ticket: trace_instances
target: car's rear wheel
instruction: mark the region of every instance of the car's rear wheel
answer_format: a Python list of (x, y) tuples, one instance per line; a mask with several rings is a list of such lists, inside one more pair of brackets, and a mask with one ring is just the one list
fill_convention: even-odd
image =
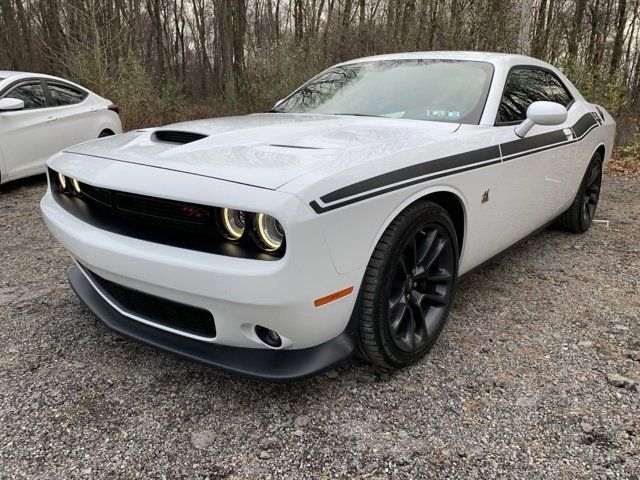
[(399, 368), (409, 365), (424, 356), (435, 342), (443, 328), (452, 304), (456, 282), (458, 262), (458, 246), (454, 226), (447, 212), (439, 205), (429, 202), (419, 202), (410, 206), (391, 222), (379, 241), (368, 265), (363, 282), (361, 295), (358, 352), (361, 357), (385, 368)]
[(587, 168), (578, 191), (571, 206), (559, 217), (555, 223), (556, 227), (562, 230), (574, 233), (582, 233), (588, 230), (595, 216), (600, 194), (602, 175), (602, 155), (597, 151), (593, 156)]

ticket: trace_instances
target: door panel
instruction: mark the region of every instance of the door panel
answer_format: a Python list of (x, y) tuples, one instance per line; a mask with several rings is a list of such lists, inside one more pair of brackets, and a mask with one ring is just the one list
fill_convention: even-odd
[(97, 137), (96, 127), (94, 127), (95, 119), (95, 107), (87, 97), (87, 93), (63, 82), (46, 80), (51, 105), (50, 112), (56, 119), (52, 126), (55, 139), (51, 146), (54, 153), (74, 145)]
[(569, 121), (562, 125), (551, 127), (535, 126), (524, 139), (520, 139), (515, 135), (513, 126), (497, 127), (501, 130), (502, 142), (504, 184), (503, 189), (507, 204), (505, 210), (504, 228), (513, 243), (529, 234), (553, 219), (565, 203), (565, 194), (575, 156), (576, 146), (571, 132), (565, 133), (564, 129), (570, 126)]
[(535, 101), (551, 101), (570, 107), (573, 101), (568, 91), (553, 73), (544, 69), (518, 66), (511, 69), (508, 75), (497, 117), (496, 130), (500, 139), (504, 179), (503, 187), (506, 203), (503, 207), (504, 218), (501, 226), (510, 243), (514, 243), (555, 218), (560, 212), (565, 203), (567, 188), (576, 155), (576, 145), (571, 127), (577, 121), (575, 108), (570, 108), (567, 120), (562, 125), (548, 126), (535, 125), (523, 139), (515, 134), (514, 128), (525, 119), (528, 106)]
[(89, 111), (89, 105), (80, 104), (80, 105), (63, 106), (50, 108), (51, 115), (55, 116), (56, 120), (50, 125), (53, 133), (53, 140), (50, 146), (52, 151), (51, 154), (77, 144), (98, 137), (94, 130), (93, 123), (94, 113)]

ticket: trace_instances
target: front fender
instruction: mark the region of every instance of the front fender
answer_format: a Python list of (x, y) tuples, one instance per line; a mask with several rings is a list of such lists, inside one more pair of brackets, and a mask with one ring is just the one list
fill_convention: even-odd
[[(365, 269), (377, 244), (386, 229), (396, 216), (414, 202), (431, 194), (445, 192), (455, 195), (462, 204), (466, 223), (467, 200), (461, 190), (453, 185), (445, 184), (432, 184), (397, 191), (335, 210), (323, 213), (317, 215), (336, 269), (341, 275)], [(464, 253), (464, 239), (460, 249)]]

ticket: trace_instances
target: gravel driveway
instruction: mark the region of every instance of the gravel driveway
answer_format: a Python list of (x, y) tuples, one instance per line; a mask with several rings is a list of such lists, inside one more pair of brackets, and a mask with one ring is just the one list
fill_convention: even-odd
[(112, 334), (82, 307), (65, 281), (71, 261), (43, 225), (37, 205), (46, 185), (41, 177), (0, 187), (0, 478), (426, 478), (640, 478), (640, 182), (607, 176), (598, 217), (610, 220), (610, 227), (595, 225), (587, 234), (575, 236), (548, 230), (523, 244), (502, 260), (461, 282), (449, 324), (431, 354), (416, 366), (396, 374), (385, 373), (355, 359), (337, 371), (294, 385), (271, 385), (240, 379), (184, 361)]

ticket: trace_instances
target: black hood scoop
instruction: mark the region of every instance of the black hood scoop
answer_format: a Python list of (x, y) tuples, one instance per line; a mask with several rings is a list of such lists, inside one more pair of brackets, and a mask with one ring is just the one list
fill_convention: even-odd
[(194, 142), (205, 138), (208, 136), (200, 133), (177, 130), (157, 130), (152, 134), (151, 139), (152, 141), (178, 144), (185, 144)]

